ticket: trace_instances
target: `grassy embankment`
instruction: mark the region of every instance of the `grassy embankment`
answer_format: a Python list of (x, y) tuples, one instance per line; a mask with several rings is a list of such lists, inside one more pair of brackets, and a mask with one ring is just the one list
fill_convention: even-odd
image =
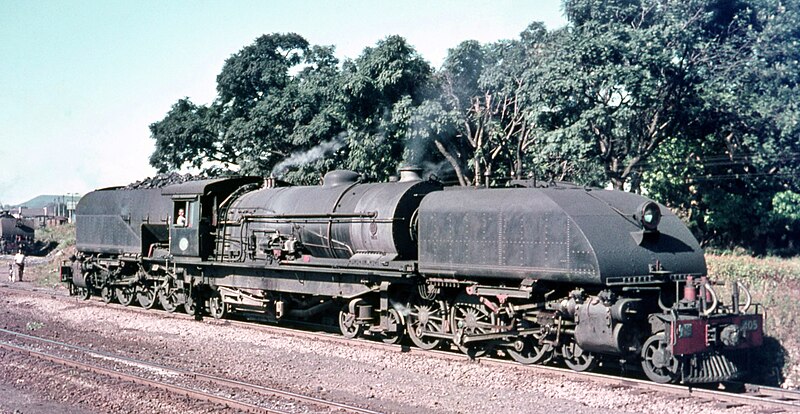
[[(59, 266), (62, 260), (69, 258), (75, 251), (75, 228), (73, 223), (60, 226), (36, 229), (35, 236), (38, 245), (42, 246), (45, 250), (28, 258), (29, 264), (26, 268), (25, 278), (43, 286), (54, 287), (60, 287)], [(47, 253), (46, 257), (40, 259), (37, 255)]]
[[(749, 287), (754, 301), (761, 304), (766, 314), (766, 330), (767, 336), (764, 352), (759, 353), (757, 362), (759, 382), (795, 388), (800, 388), (800, 259), (755, 258), (744, 255), (724, 254), (706, 254), (709, 274), (712, 280), (725, 282), (725, 286), (719, 287), (722, 298), (729, 298), (729, 290), (733, 281), (739, 280)], [(29, 267), (27, 279), (36, 281), (40, 285), (52, 287), (59, 286), (58, 264), (75, 252), (75, 229), (73, 224), (64, 226), (37, 230), (36, 237), (46, 245), (54, 246), (47, 259)]]
[(762, 304), (766, 317), (766, 338), (764, 350), (757, 355), (756, 365), (759, 382), (793, 388), (800, 388), (800, 258), (789, 259), (773, 258), (754, 258), (746, 255), (724, 254), (706, 254), (710, 279), (726, 283), (718, 289), (728, 301), (731, 283), (739, 279), (750, 289), (754, 302)]

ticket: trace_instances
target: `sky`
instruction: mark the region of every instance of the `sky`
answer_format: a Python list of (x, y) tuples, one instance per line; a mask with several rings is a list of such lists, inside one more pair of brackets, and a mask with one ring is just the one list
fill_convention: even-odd
[(559, 0), (368, 0), (216, 1), (94, 0), (56, 1), (0, 0), (0, 204), (19, 204), (43, 194), (61, 195), (88, 192), (98, 188), (127, 184), (157, 174), (147, 161), (155, 146), (150, 136), (149, 125), (162, 119), (177, 100), (187, 96), (196, 104), (210, 104), (216, 96), (216, 78), (226, 59), (264, 34), (294, 32), (306, 38), (311, 44), (335, 46), (339, 59), (358, 57), (363, 50), (390, 35), (400, 35), (437, 69), (450, 49), (466, 39), (486, 43), (515, 38), (533, 21), (542, 21), (550, 30), (566, 25)]

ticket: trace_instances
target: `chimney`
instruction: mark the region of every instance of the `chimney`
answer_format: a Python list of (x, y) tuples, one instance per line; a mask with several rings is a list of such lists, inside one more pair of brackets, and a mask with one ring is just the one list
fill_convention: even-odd
[(400, 177), (399, 182), (422, 181), (421, 175), (422, 169), (418, 167), (409, 165), (410, 166), (405, 166), (399, 169)]
[(275, 175), (270, 174), (270, 176), (264, 178), (264, 188), (275, 188), (276, 186), (276, 180), (274, 176)]

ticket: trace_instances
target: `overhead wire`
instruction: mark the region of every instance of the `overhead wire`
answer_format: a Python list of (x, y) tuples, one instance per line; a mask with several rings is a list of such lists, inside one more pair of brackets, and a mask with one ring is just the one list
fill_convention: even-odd
[[(800, 152), (791, 152), (780, 154), (756, 154), (752, 153), (732, 155), (726, 154), (711, 155), (674, 163), (667, 164), (671, 168), (694, 166), (705, 168), (724, 167), (737, 167), (752, 166), (755, 161), (762, 161), (787, 164), (793, 161), (798, 161), (797, 167), (800, 167)], [(795, 178), (798, 174), (778, 171), (773, 173), (765, 172), (744, 172), (734, 172), (718, 173), (710, 172), (705, 174), (682, 176), (686, 181), (710, 181), (743, 180), (765, 177), (776, 178)], [(638, 171), (655, 171), (664, 164), (654, 161), (648, 161), (637, 166)]]

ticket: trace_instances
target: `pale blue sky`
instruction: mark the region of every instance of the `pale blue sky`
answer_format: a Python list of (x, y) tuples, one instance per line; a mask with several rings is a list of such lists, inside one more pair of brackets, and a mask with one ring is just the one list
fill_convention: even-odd
[(426, 59), (438, 68), (448, 49), (467, 39), (474, 39), (483, 43), (516, 37), (532, 21), (543, 21), (550, 29), (565, 25), (559, 0), (438, 1), (434, 0), (286, 1), (44, 1), (0, 0), (0, 204), (18, 204), (40, 194), (84, 193), (97, 188), (126, 184), (156, 174), (147, 161), (154, 148), (147, 125), (161, 119), (177, 99), (188, 96), (196, 103), (209, 103), (215, 98), (215, 79), (225, 59), (263, 34), (277, 32), (297, 32), (313, 44), (334, 45), (340, 58), (355, 58), (366, 47), (389, 35), (400, 34)]

